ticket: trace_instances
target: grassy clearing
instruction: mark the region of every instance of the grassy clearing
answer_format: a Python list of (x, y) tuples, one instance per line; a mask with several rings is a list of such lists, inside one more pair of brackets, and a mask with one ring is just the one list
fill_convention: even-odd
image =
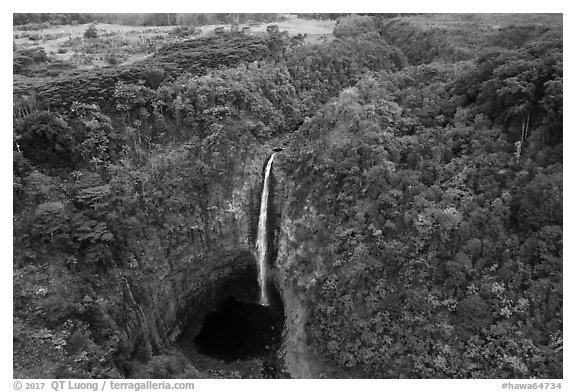
[[(151, 27), (143, 26), (133, 26), (99, 23), (96, 27), (98, 34), (98, 38), (88, 39), (84, 38), (84, 33), (90, 24), (52, 26), (41, 30), (26, 30), (14, 28), (13, 33), (13, 40), (17, 48), (21, 49), (39, 47), (43, 48), (50, 58), (70, 62), (80, 69), (89, 69), (118, 64), (128, 64), (144, 59), (154, 52), (163, 45), (188, 39), (191, 37), (179, 37), (173, 33), (174, 26)], [(250, 34), (257, 35), (264, 35), (268, 26), (276, 24), (281, 31), (286, 31), (291, 37), (299, 34), (306, 35), (306, 42), (314, 43), (332, 38), (332, 30), (336, 21), (313, 20), (301, 19), (295, 15), (285, 14), (282, 21), (272, 23), (242, 24), (237, 27), (241, 30), (245, 27), (250, 27)], [(232, 25), (207, 25), (199, 28), (200, 32), (193, 37), (201, 37), (213, 34), (215, 29), (219, 27), (230, 30)]]
[[(98, 38), (88, 39), (84, 38), (84, 33), (90, 24), (70, 25), (57, 26), (35, 31), (23, 31), (15, 29), (13, 33), (14, 41), (18, 48), (25, 48), (42, 47), (51, 59), (70, 61), (80, 69), (106, 66), (116, 63), (120, 64), (133, 62), (144, 58), (166, 43), (170, 42), (171, 38), (169, 33), (174, 27), (148, 27), (101, 24), (97, 25)], [(109, 61), (112, 55), (117, 59), (114, 61)], [(31, 37), (41, 37), (31, 41)]]

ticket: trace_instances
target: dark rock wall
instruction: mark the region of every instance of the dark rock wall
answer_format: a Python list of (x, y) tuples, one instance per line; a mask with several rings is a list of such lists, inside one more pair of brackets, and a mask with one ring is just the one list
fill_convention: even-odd
[(313, 345), (306, 333), (307, 312), (304, 294), (307, 288), (315, 283), (315, 277), (305, 273), (295, 273), (291, 268), (295, 260), (303, 257), (309, 259), (309, 263), (316, 262), (311, 254), (308, 243), (302, 243), (296, 239), (295, 234), (300, 221), (310, 214), (314, 214), (314, 209), (311, 202), (295, 215), (291, 209), (293, 205), (293, 191), (298, 185), (295, 180), (288, 177), (283, 170), (283, 158), (279, 153), (274, 170), (273, 228), (274, 244), (273, 275), (284, 305), (285, 314), (284, 337), (281, 353), (286, 371), (294, 378), (320, 378), (325, 373), (322, 361), (315, 351)]
[[(212, 209), (208, 218), (211, 223), (205, 235), (197, 235), (183, 248), (171, 252), (168, 259), (155, 249), (147, 249), (147, 256), (151, 258), (153, 267), (145, 272), (141, 271), (130, 280), (134, 290), (142, 294), (143, 299), (138, 304), (142, 311), (140, 316), (134, 306), (129, 338), (134, 342), (143, 342), (150, 345), (153, 350), (172, 346), (185, 331), (186, 338), (193, 338), (200, 330), (205, 316), (231, 296), (241, 301), (251, 302), (258, 299), (257, 267), (254, 252), (262, 187), (262, 167), (269, 156), (269, 149), (256, 152), (252, 161), (246, 163), (239, 172), (230, 174), (233, 185), (232, 197), (224, 197), (221, 192), (214, 192), (211, 204), (217, 207)], [(271, 180), (269, 213), (270, 259), (273, 283), (282, 301), (285, 315), (284, 340), (281, 351), (288, 372), (295, 378), (314, 378), (321, 374), (321, 362), (314, 352), (313, 347), (306, 334), (305, 328), (307, 313), (300, 286), (313, 283), (313, 276), (293, 276), (290, 267), (295, 258), (306, 254), (306, 250), (300, 247), (294, 236), (299, 219), (289, 217), (288, 211), (291, 201), (291, 194), (296, 184), (284, 174), (282, 152), (275, 157)]]
[(134, 303), (127, 299), (128, 309), (127, 321), (123, 328), (129, 343), (148, 345), (153, 352), (173, 345), (186, 327), (187, 334), (198, 332), (207, 313), (231, 296), (241, 301), (251, 302), (258, 299), (257, 265), (254, 256), (254, 246), (257, 228), (261, 190), (261, 163), (266, 160), (268, 151), (255, 152), (253, 159), (239, 166), (236, 173), (230, 173), (230, 183), (225, 185), (232, 191), (225, 192), (217, 186), (207, 190), (211, 206), (206, 212), (205, 220), (206, 224), (198, 234), (191, 237), (187, 244), (183, 244), (176, 249), (163, 249), (152, 241), (142, 244), (142, 253), (137, 257), (142, 261), (140, 267), (122, 274), (127, 275), (125, 291), (133, 291)]

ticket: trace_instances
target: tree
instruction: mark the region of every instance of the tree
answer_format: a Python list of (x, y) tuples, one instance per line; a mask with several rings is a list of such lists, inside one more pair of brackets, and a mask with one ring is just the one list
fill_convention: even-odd
[(41, 241), (45, 241), (55, 246), (66, 244), (70, 241), (68, 230), (69, 217), (62, 202), (46, 202), (39, 205), (34, 212), (34, 220), (33, 227), (34, 233)]
[(37, 111), (32, 113), (15, 123), (16, 134), (20, 136), (19, 141), (19, 147), (26, 158), (32, 162), (40, 164), (74, 166), (77, 161), (76, 141), (72, 130), (63, 118), (51, 112), (41, 111)]

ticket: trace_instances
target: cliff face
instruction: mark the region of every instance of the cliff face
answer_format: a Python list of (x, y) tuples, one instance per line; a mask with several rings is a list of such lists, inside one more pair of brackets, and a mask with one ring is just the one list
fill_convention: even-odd
[(209, 202), (200, 226), (186, 242), (171, 249), (154, 239), (160, 236), (152, 230), (148, 239), (139, 244), (142, 252), (136, 256), (140, 267), (118, 273), (125, 276), (123, 287), (128, 305), (126, 322), (123, 326), (125, 339), (133, 346), (144, 345), (151, 352), (170, 347), (186, 328), (188, 334), (193, 336), (200, 330), (205, 315), (231, 296), (243, 301), (254, 301), (258, 299), (257, 265), (253, 254), (255, 231), (257, 227), (259, 195), (261, 188), (261, 164), (265, 159), (265, 154), (255, 154), (253, 159), (246, 162), (234, 172), (229, 174), (230, 181), (225, 188), (221, 183), (206, 190)]
[[(129, 279), (131, 287), (139, 301), (131, 307), (131, 325), (126, 325), (127, 338), (134, 344), (148, 344), (153, 351), (172, 346), (186, 328), (186, 336), (196, 336), (206, 315), (232, 296), (242, 301), (257, 301), (259, 293), (257, 277), (257, 264), (253, 253), (257, 227), (260, 198), (262, 187), (262, 169), (268, 157), (268, 150), (257, 154), (235, 173), (231, 173), (230, 192), (223, 192), (218, 188), (209, 189), (211, 203), (206, 220), (209, 224), (202, 233), (192, 238), (184, 247), (169, 252), (169, 257), (165, 257), (165, 251), (149, 246), (146, 251), (148, 269), (140, 269)], [(313, 275), (305, 271), (295, 271), (292, 267), (296, 259), (307, 258), (311, 266), (319, 262), (315, 257), (315, 245), (309, 241), (299, 241), (296, 234), (299, 225), (315, 212), (311, 203), (300, 210), (295, 210), (292, 193), (297, 185), (284, 173), (282, 152), (275, 159), (271, 181), (269, 213), (269, 249), (272, 261), (271, 274), (282, 301), (285, 314), (284, 340), (281, 351), (286, 371), (296, 378), (318, 378), (324, 375), (322, 362), (314, 352), (313, 343), (308, 338), (305, 331), (307, 316), (305, 293), (316, 282)]]
[(326, 373), (325, 367), (314, 349), (314, 343), (309, 338), (306, 332), (306, 325), (308, 313), (306, 302), (306, 291), (314, 286), (316, 280), (312, 272), (313, 268), (308, 271), (297, 270), (293, 268), (296, 260), (305, 259), (307, 264), (311, 266), (321, 261), (315, 259), (317, 244), (297, 238), (298, 227), (307, 219), (314, 214), (313, 204), (308, 200), (302, 209), (295, 210), (293, 190), (299, 185), (294, 180), (288, 177), (283, 168), (283, 157), (280, 155), (274, 168), (274, 192), (273, 207), (274, 215), (273, 226), (275, 255), (273, 268), (275, 281), (284, 302), (285, 316), (285, 336), (282, 348), (282, 354), (286, 370), (294, 378), (322, 378)]

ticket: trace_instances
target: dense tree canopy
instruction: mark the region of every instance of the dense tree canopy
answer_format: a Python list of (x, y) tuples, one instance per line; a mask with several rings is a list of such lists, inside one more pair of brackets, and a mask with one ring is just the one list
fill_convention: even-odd
[[(295, 226), (294, 263), (287, 266), (292, 285), (305, 300), (307, 341), (326, 364), (326, 376), (396, 378), (562, 378), (563, 143), (563, 41), (561, 28), (517, 21), (496, 30), (482, 28), (485, 16), (376, 15), (336, 16), (333, 39), (312, 44), (293, 41), (275, 29), (258, 36), (232, 32), (170, 44), (142, 62), (87, 71), (68, 70), (53, 77), (36, 78), (31, 66), (48, 61), (44, 51), (19, 50), (14, 55), (14, 157), (15, 339), (24, 342), (25, 328), (48, 327), (62, 360), (81, 377), (114, 376), (111, 364), (129, 377), (136, 362), (148, 363), (153, 344), (128, 342), (120, 330), (132, 322), (121, 302), (126, 297), (105, 278), (121, 276), (134, 285), (134, 302), (147, 306), (144, 286), (153, 284), (154, 258), (169, 258), (190, 242), (208, 255), (225, 227), (238, 224), (234, 215), (219, 211), (233, 199), (235, 182), (229, 174), (242, 172), (245, 161), (266, 145), (286, 145), (278, 164), (285, 181), (292, 184), (283, 217)], [(46, 275), (62, 286), (44, 295), (28, 276)], [(15, 24), (47, 22), (40, 14), (15, 14)], [(63, 354), (59, 338), (68, 343), (67, 355)], [(94, 19), (74, 14), (79, 23)]]

